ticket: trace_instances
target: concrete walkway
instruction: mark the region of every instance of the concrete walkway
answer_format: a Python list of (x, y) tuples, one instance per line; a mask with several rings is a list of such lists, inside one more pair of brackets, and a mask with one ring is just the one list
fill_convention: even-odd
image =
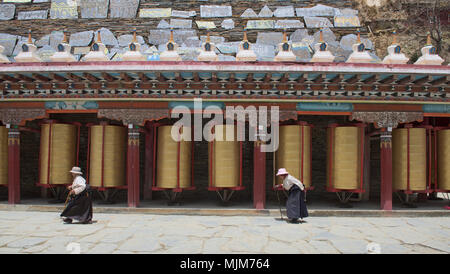
[(63, 223), (56, 212), (0, 211), (0, 253), (43, 253), (47, 254), (90, 253), (180, 253), (186, 254), (247, 253), (271, 254), (286, 253), (300, 254), (313, 253), (368, 253), (368, 249), (377, 253), (450, 253), (450, 217), (398, 217), (394, 218), (376, 217), (310, 217), (305, 224), (289, 224), (273, 216), (202, 216), (170, 215), (94, 213), (94, 223), (89, 225), (73, 224), (69, 225)]

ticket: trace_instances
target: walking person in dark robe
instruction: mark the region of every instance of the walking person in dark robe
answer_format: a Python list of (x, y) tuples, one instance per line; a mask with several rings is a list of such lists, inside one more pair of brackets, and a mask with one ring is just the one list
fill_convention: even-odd
[(82, 174), (80, 167), (73, 167), (71, 171), (73, 179), (72, 185), (66, 188), (70, 191), (69, 194), (70, 199), (66, 207), (60, 216), (65, 218), (62, 220), (66, 223), (72, 223), (73, 219), (81, 223), (85, 224), (92, 223), (93, 212), (92, 207), (92, 203), (91, 196), (89, 192), (89, 186), (86, 185), (86, 180), (81, 176)]
[(298, 223), (298, 219), (300, 219), (300, 223), (304, 222), (302, 218), (308, 217), (308, 213), (305, 201), (305, 191), (304, 193), (305, 188), (303, 184), (297, 179), (289, 174), (284, 168), (280, 168), (275, 176), (280, 176), (283, 180), (283, 188), (289, 192), (288, 199), (286, 203), (287, 215), (289, 222), (294, 223)]

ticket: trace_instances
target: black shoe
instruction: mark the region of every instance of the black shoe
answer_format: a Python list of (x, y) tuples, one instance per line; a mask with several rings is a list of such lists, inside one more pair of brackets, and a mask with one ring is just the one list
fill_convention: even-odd
[(72, 223), (72, 219), (68, 218), (64, 218), (66, 219), (63, 219), (64, 223), (72, 224), (70, 223)]
[(79, 222), (82, 224), (92, 224), (92, 221), (88, 220), (89, 221)]
[(287, 222), (294, 224), (298, 224), (299, 223), (298, 219), (292, 219)]

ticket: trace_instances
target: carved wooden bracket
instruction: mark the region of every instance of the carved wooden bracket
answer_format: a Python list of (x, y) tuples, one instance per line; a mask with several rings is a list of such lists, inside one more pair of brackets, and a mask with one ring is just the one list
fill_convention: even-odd
[(121, 121), (126, 125), (130, 124), (137, 125), (144, 125), (146, 121), (158, 120), (169, 117), (169, 109), (99, 109), (97, 116), (100, 118), (106, 118)]
[(367, 123), (374, 123), (376, 127), (381, 128), (385, 128), (389, 127), (396, 128), (399, 124), (404, 123), (408, 123), (416, 121), (423, 122), (423, 112), (353, 112), (350, 119), (352, 120), (356, 120)]
[(0, 120), (5, 124), (20, 125), (26, 121), (29, 120), (45, 118), (47, 114), (46, 113), (45, 109), (34, 108), (32, 109), (20, 109), (14, 108), (16, 109), (0, 109)]

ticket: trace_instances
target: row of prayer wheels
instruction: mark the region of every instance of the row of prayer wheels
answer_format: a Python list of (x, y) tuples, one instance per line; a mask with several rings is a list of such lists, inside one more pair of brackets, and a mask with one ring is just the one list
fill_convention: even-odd
[[(393, 174), (393, 191), (418, 192), (430, 190), (432, 182), (437, 182), (436, 190), (450, 191), (450, 148), (450, 128), (414, 127), (406, 126), (392, 131)], [(364, 138), (364, 126), (357, 124), (352, 126), (332, 125), (327, 128), (327, 190), (332, 191), (362, 190), (362, 181)], [(122, 187), (126, 185), (126, 150), (127, 130), (124, 126), (104, 125), (89, 126), (88, 181), (92, 187), (109, 188)], [(41, 125), (41, 135), (39, 165), (39, 185), (59, 185), (70, 184), (72, 180), (69, 170), (78, 163), (79, 126), (75, 124), (47, 123)], [(162, 125), (157, 127), (154, 155), (155, 170), (154, 189), (188, 189), (193, 187), (193, 142), (182, 140), (178, 142), (172, 139), (172, 125)], [(210, 188), (238, 188), (242, 186), (242, 144), (235, 137), (232, 142), (225, 138), (229, 131), (237, 137), (236, 127), (231, 125), (216, 125), (213, 130), (218, 135), (222, 135), (224, 138), (208, 143), (208, 175)], [(279, 147), (274, 156), (274, 170), (284, 167), (294, 176), (302, 181), (308, 189), (311, 188), (312, 125), (302, 122), (294, 125), (281, 125), (279, 132)], [(8, 185), (8, 136), (6, 126), (0, 126), (0, 185)], [(179, 132), (185, 136), (191, 135), (191, 128), (183, 127)], [(274, 178), (274, 184), (280, 183), (278, 178)]]

